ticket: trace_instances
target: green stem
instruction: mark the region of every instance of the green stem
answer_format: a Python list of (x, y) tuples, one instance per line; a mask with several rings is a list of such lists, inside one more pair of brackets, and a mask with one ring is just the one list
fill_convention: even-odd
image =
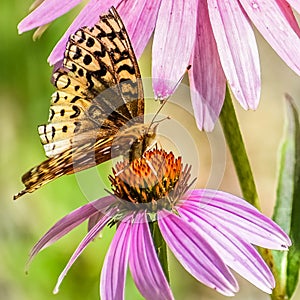
[(242, 192), (244, 199), (253, 205), (260, 210), (260, 205), (254, 179), (244, 144), (236, 115), (229, 90), (227, 87), (225, 99), (222, 110), (220, 116), (220, 120), (227, 143), (230, 150), (231, 154), (235, 167)]
[[(220, 120), (226, 140), (228, 146), (233, 160), (244, 199), (260, 210), (261, 210), (259, 199), (253, 175), (247, 154), (243, 140), (230, 93), (227, 86), (224, 104), (220, 116)], [(274, 262), (273, 256), (271, 250), (258, 247), (259, 252), (272, 271), (276, 281), (276, 285), (271, 296), (272, 300), (277, 300), (282, 299), (281, 287), (278, 281), (277, 271)]]
[(154, 244), (158, 257), (159, 260), (163, 270), (168, 282), (170, 283), (169, 272), (168, 264), (167, 249), (166, 243), (161, 234), (157, 221), (153, 221), (155, 222), (149, 222), (150, 231), (153, 239)]

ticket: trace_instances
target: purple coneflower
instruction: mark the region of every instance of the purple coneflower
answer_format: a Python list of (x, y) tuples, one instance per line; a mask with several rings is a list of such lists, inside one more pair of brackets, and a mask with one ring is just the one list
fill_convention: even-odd
[(100, 286), (101, 299), (124, 299), (124, 287), (128, 265), (135, 283), (141, 294), (147, 299), (173, 299), (172, 292), (157, 256), (149, 226), (150, 222), (156, 222), (167, 245), (184, 268), (199, 281), (225, 295), (232, 296), (238, 291), (238, 285), (230, 269), (235, 271), (266, 293), (270, 293), (275, 284), (272, 273), (253, 245), (280, 250), (287, 250), (291, 243), (289, 238), (279, 226), (245, 201), (225, 192), (201, 189), (189, 190), (190, 168), (181, 164), (181, 158), (175, 158), (173, 154), (160, 150), (152, 150), (145, 153), (143, 158), (137, 159), (130, 163), (124, 161), (117, 164), (110, 179), (113, 189), (113, 195), (91, 202), (75, 210), (56, 223), (35, 245), (30, 255), (30, 261), (39, 252), (65, 235), (74, 228), (86, 220), (90, 220), (89, 231), (76, 249), (59, 278), (54, 292), (58, 292), (59, 287), (67, 272), (81, 253), (106, 225), (117, 225), (116, 232), (106, 256), (102, 270)]
[[(137, 57), (141, 55), (153, 32), (152, 65), (153, 88), (156, 98), (165, 98), (172, 94), (177, 83), (189, 64), (193, 64), (189, 75), (192, 101), (197, 122), (199, 129), (212, 130), (215, 122), (219, 114), (224, 100), (226, 79), (235, 97), (244, 109), (256, 109), (259, 102), (261, 84), (259, 56), (255, 37), (252, 25), (254, 25), (272, 47), (291, 69), (300, 75), (300, 29), (291, 9), (290, 4), (300, 13), (300, 6), (297, 0), (270, 0), (266, 1), (234, 0), (230, 1), (218, 0), (129, 0), (112, 0), (108, 1), (90, 0), (82, 10), (53, 50), (48, 60), (52, 65), (62, 60), (68, 36), (82, 26), (92, 26), (98, 21), (99, 15), (114, 5), (122, 17), (131, 38)], [(18, 28), (20, 33), (47, 24), (62, 15), (81, 2), (81, 0), (37, 0), (32, 7), (33, 11), (20, 23)]]

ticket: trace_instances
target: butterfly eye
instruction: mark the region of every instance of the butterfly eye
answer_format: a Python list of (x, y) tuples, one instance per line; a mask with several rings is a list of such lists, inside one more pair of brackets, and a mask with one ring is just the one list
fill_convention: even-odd
[(155, 132), (148, 132), (146, 135), (147, 138), (155, 138), (156, 134)]

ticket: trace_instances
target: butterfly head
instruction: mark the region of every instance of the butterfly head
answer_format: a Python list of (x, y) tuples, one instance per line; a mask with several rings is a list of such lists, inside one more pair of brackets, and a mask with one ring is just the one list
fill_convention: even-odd
[(112, 148), (112, 156), (114, 157), (120, 155), (126, 156), (130, 161), (142, 157), (144, 153), (152, 147), (155, 143), (156, 138), (156, 134), (158, 123), (153, 126), (149, 126), (149, 124), (135, 124), (124, 129), (120, 131), (118, 135), (115, 137), (114, 142)]

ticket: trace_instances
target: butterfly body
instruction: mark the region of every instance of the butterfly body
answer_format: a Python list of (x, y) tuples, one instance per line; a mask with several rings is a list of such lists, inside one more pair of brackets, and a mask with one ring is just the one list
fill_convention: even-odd
[(115, 157), (119, 155), (122, 155), (128, 158), (129, 162), (133, 161), (135, 159), (142, 157), (143, 153), (149, 149), (155, 141), (157, 124), (153, 129), (150, 124), (137, 124), (128, 127), (125, 129), (120, 131), (120, 133), (114, 138), (114, 142), (112, 148), (112, 156)]
[(57, 90), (52, 94), (48, 123), (37, 128), (48, 159), (24, 174), (22, 180), (25, 186), (24, 190), (14, 196), (14, 200), (26, 193), (34, 191), (43, 185), (63, 175), (72, 173), (92, 167), (108, 160), (118, 155), (128, 156), (130, 160), (141, 157), (154, 140), (156, 129), (144, 123), (144, 100), (142, 83), (139, 68), (126, 30), (116, 10), (112, 8), (108, 13), (101, 16), (99, 22), (92, 28), (83, 27), (70, 36), (66, 49), (62, 67), (55, 72), (53, 76), (54, 85)]

